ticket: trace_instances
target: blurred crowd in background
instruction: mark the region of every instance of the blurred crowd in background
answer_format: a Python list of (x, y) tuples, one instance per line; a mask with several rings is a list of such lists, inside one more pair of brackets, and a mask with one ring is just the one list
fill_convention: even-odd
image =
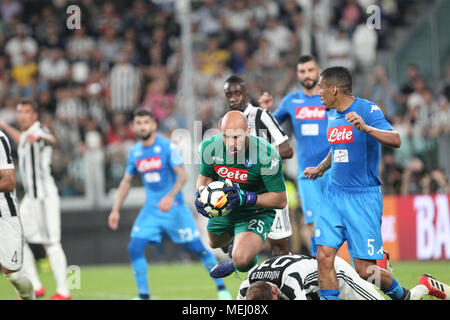
[[(83, 0), (75, 2), (81, 9), (81, 28), (70, 31), (66, 26), (68, 0), (36, 0), (32, 1), (0, 0), (0, 118), (15, 125), (15, 109), (18, 99), (23, 96), (35, 99), (39, 107), (41, 122), (52, 130), (59, 142), (54, 154), (53, 171), (62, 196), (82, 195), (84, 191), (83, 156), (87, 150), (101, 149), (105, 156), (106, 190), (117, 187), (125, 168), (128, 149), (135, 143), (130, 121), (133, 110), (139, 107), (152, 109), (158, 121), (160, 133), (169, 137), (173, 129), (188, 127), (179, 88), (183, 53), (181, 47), (181, 30), (173, 2), (140, 0), (132, 1), (103, 1)], [(406, 194), (439, 192), (449, 192), (449, 172), (442, 168), (442, 161), (449, 162), (450, 120), (450, 73), (444, 90), (438, 93), (427, 85), (416, 66), (412, 65), (408, 71), (408, 83), (393, 83), (381, 66), (375, 67), (377, 50), (388, 47), (388, 35), (392, 29), (405, 23), (404, 12), (417, 10), (417, 1), (378, 0), (382, 13), (382, 29), (370, 30), (365, 25), (367, 17), (364, 8), (374, 1), (356, 0), (320, 1), (298, 0), (205, 0), (192, 2), (193, 23), (194, 73), (192, 79), (195, 89), (196, 119), (201, 120), (203, 131), (216, 126), (218, 119), (226, 112), (222, 85), (230, 74), (239, 74), (246, 80), (254, 101), (266, 90), (272, 94), (276, 103), (287, 93), (300, 88), (294, 71), (299, 54), (311, 53), (318, 57), (322, 67), (343, 65), (355, 72), (368, 68), (374, 71), (365, 88), (364, 97), (377, 103), (402, 136), (403, 144), (399, 150), (385, 150), (382, 162), (382, 176), (384, 193)], [(303, 2), (311, 3), (314, 14), (309, 22), (313, 32), (306, 32)], [(448, 151), (442, 156), (438, 153), (441, 148)]]

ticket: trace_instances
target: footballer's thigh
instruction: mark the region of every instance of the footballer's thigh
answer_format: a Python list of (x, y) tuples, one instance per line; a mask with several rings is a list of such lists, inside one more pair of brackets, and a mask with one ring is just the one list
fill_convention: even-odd
[(22, 268), (23, 256), (23, 248), (24, 242), (21, 222), (19, 216), (13, 217), (0, 217), (0, 265), (4, 268), (10, 271), (17, 271)]
[(245, 267), (250, 264), (261, 250), (264, 244), (263, 240), (260, 236), (255, 233), (250, 231), (247, 231), (236, 234), (233, 245), (232, 257), (234, 264), (237, 268), (241, 268)]

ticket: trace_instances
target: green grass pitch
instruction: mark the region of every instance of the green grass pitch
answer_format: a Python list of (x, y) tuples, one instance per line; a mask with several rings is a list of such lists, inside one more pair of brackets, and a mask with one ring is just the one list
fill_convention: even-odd
[[(153, 300), (212, 300), (217, 299), (217, 294), (215, 284), (209, 277), (202, 265), (196, 262), (190, 263), (150, 264), (148, 270), (149, 285)], [(72, 298), (79, 300), (126, 300), (135, 297), (137, 293), (130, 265), (106, 265), (104, 266), (81, 266), (79, 289), (72, 289)], [(450, 284), (450, 261), (419, 261), (415, 262), (393, 262), (394, 273), (396, 278), (402, 286), (412, 288), (417, 282), (421, 274), (430, 273), (442, 282)], [(55, 283), (51, 271), (40, 271), (41, 280), (47, 292), (46, 296), (40, 299), (49, 298), (55, 291)], [(17, 297), (15, 292), (4, 276), (0, 276), (0, 300), (11, 300)], [(234, 275), (225, 278), (225, 284), (235, 298), (240, 284), (246, 277), (246, 273), (240, 273), (241, 280)]]

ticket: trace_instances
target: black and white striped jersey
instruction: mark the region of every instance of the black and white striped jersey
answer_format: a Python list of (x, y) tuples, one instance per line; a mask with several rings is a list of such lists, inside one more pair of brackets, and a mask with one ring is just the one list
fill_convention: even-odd
[[(295, 300), (318, 299), (319, 293), (317, 270), (317, 259), (304, 255), (285, 255), (269, 258), (249, 271), (248, 277), (240, 286), (237, 299), (245, 299), (248, 288), (251, 284), (257, 281), (264, 281), (272, 283), (280, 289), (281, 293), (285, 295), (289, 300)], [(339, 298), (349, 300), (384, 300), (381, 295), (372, 284), (362, 279), (350, 265), (340, 257), (336, 257), (335, 262), (335, 268), (338, 280), (339, 289), (341, 292)]]
[(111, 107), (113, 111), (120, 112), (124, 112), (132, 110), (134, 101), (133, 101), (136, 90), (140, 85), (140, 81), (138, 72), (134, 66), (130, 64), (116, 64), (111, 70), (110, 77), (111, 99)]
[(32, 144), (27, 141), (27, 137), (31, 134), (38, 134), (41, 136), (51, 137), (49, 130), (38, 121), (37, 121), (27, 130), (22, 133), (20, 137), (20, 141), (18, 146), (19, 168), (25, 193), (25, 196), (39, 199), (43, 199), (49, 196), (58, 196), (58, 190), (51, 174), (52, 146), (48, 144), (42, 139), (39, 140)]
[(268, 141), (275, 147), (279, 146), (283, 142), (288, 140), (288, 137), (283, 130), (271, 113), (259, 107), (254, 106), (249, 103), (243, 113), (247, 117), (249, 126), (251, 130), (250, 133), (252, 135), (264, 138)]
[[(15, 191), (11, 192), (0, 192), (0, 217), (11, 217), (18, 216), (19, 213), (17, 205), (17, 201)], [(11, 153), (11, 148), (8, 137), (0, 130), (0, 142), (1, 140), (0, 149), (0, 171), (5, 170), (14, 170), (15, 168)]]

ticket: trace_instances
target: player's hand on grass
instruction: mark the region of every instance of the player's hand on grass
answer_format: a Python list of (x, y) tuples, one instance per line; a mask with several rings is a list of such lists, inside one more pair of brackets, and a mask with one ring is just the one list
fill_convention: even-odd
[(172, 208), (174, 197), (170, 195), (166, 195), (166, 196), (162, 198), (158, 204), (158, 209), (159, 207), (160, 211), (164, 213), (168, 211)]
[(273, 104), (273, 98), (269, 93), (265, 92), (260, 96), (258, 100), (260, 107), (266, 110), (270, 110)]
[(226, 183), (227, 187), (222, 190), (227, 194), (228, 204), (226, 208), (230, 210), (240, 206), (251, 206), (255, 205), (257, 198), (256, 194), (254, 192), (241, 190), (238, 185), (234, 183), (227, 179), (225, 183)]
[(321, 170), (317, 167), (306, 167), (304, 171), (304, 175), (307, 179), (312, 180), (314, 180), (319, 177), (322, 177), (324, 173), (325, 172)]
[(364, 121), (361, 116), (360, 116), (354, 112), (349, 112), (345, 117), (348, 122), (349, 122), (359, 130), (365, 132), (367, 131), (367, 127), (368, 127)]
[(204, 204), (200, 199), (200, 194), (205, 187), (206, 186), (200, 186), (195, 195), (195, 204), (197, 212), (208, 218), (210, 218), (210, 216), (204, 209)]
[(108, 223), (109, 227), (113, 230), (117, 230), (118, 228), (118, 227), (120, 216), (119, 212), (116, 210), (112, 210), (108, 218)]

